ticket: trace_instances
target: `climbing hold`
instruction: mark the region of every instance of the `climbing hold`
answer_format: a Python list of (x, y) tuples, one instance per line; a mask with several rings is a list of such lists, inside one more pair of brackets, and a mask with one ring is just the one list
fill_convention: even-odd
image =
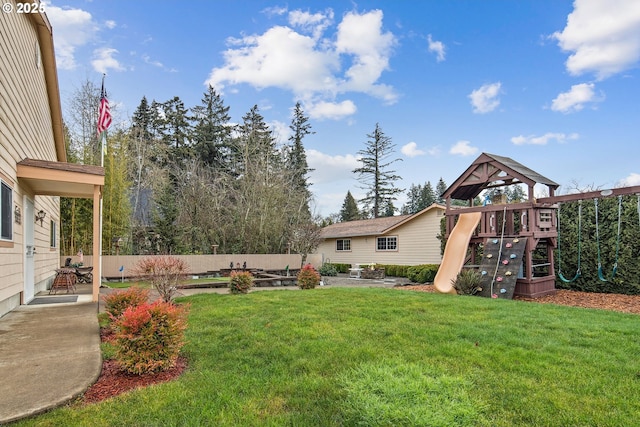
[(511, 254), (510, 257), (510, 259), (514, 259), (518, 256), (515, 254)]
[(504, 294), (505, 293), (508, 291), (504, 288), (501, 288), (500, 291), (500, 293)]
[(507, 276), (511, 276), (512, 275), (511, 271), (506, 271), (508, 272), (505, 272), (506, 277)]
[(482, 272), (481, 270), (481, 275), (483, 275), (483, 276), (487, 274), (487, 272), (483, 270)]
[(509, 261), (505, 259), (505, 260), (502, 261), (503, 266), (504, 265), (506, 265), (510, 262)]
[(498, 239), (494, 239), (493, 242), (495, 244), (499, 243), (498, 242)]
[(518, 243), (519, 241), (519, 239), (518, 238), (514, 238), (513, 241), (513, 243)]
[(498, 295), (496, 294), (492, 294), (492, 298), (494, 299), (498, 298)]
[(512, 244), (510, 243), (506, 243), (506, 248), (511, 248), (512, 246)]
[(503, 278), (500, 276), (499, 275), (496, 279), (497, 282), (502, 282)]
[(486, 257), (488, 258), (492, 258), (492, 254), (487, 254)]

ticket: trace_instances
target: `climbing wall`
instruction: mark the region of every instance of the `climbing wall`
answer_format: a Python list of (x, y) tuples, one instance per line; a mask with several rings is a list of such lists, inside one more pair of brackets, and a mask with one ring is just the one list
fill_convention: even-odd
[(502, 240), (498, 238), (494, 239), (488, 239), (485, 243), (483, 257), (479, 270), (482, 276), (480, 296), (495, 298), (512, 299), (526, 244), (526, 238), (508, 237), (504, 237)]

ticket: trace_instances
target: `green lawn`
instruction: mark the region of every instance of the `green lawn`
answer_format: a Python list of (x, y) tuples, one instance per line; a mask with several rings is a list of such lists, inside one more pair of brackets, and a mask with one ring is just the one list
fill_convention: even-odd
[(184, 353), (191, 362), (188, 371), (177, 381), (131, 392), (96, 405), (65, 407), (24, 422), (19, 425), (55, 426), (62, 425), (103, 426), (337, 426), (341, 425), (518, 426), (637, 426), (640, 409), (640, 316), (628, 314), (521, 302), (381, 289), (332, 288), (307, 291), (254, 292), (247, 295), (199, 295), (178, 300), (192, 304)]

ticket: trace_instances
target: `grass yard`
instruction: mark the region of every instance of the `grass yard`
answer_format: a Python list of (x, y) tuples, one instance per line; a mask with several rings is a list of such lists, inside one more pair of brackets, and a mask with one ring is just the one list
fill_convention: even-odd
[(253, 292), (247, 295), (199, 295), (178, 300), (192, 304), (184, 353), (190, 361), (188, 371), (176, 381), (134, 391), (94, 405), (72, 405), (22, 422), (17, 425), (150, 426), (344, 426), (624, 426), (637, 425), (640, 412), (640, 343), (638, 336), (640, 317), (630, 314), (520, 302), (382, 289), (335, 288), (306, 291)]

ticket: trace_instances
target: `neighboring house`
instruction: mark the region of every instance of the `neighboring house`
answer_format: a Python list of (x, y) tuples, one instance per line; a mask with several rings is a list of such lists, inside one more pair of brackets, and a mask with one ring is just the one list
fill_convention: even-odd
[(404, 265), (439, 264), (441, 260), (441, 246), (440, 241), (437, 237), (440, 233), (440, 224), (445, 212), (445, 206), (434, 204), (414, 215), (405, 215), (336, 223), (323, 228), (321, 232), (322, 241), (315, 253), (321, 254), (324, 262), (354, 264), (366, 264), (371, 263)]
[[(60, 265), (59, 243), (60, 239), (60, 196), (91, 198), (98, 207), (105, 175), (102, 167), (71, 164), (66, 163), (65, 145), (60, 101), (51, 27), (45, 13), (18, 14), (15, 10), (11, 13), (2, 13), (0, 20), (0, 284), (0, 316), (33, 299), (36, 293), (49, 287)], [(99, 235), (99, 209), (94, 208), (93, 221), (94, 235)], [(94, 274), (93, 297), (97, 302), (99, 291), (99, 274)], [(99, 239), (94, 239), (93, 253), (99, 253)]]

